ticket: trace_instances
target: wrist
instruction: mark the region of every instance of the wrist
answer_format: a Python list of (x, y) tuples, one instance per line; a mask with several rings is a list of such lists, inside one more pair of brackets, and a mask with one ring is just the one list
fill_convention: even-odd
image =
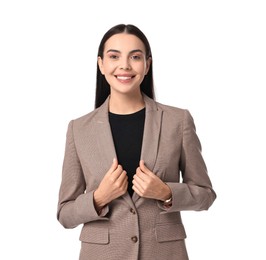
[(165, 195), (163, 199), (163, 205), (166, 207), (170, 207), (172, 204), (172, 193), (170, 187), (166, 184), (165, 183), (166, 190)]
[(95, 190), (94, 194), (93, 195), (94, 206), (97, 212), (100, 213), (102, 209), (105, 205), (104, 201), (101, 198), (100, 193), (99, 195), (98, 190)]
[(165, 183), (165, 187), (162, 199), (160, 199), (164, 202), (170, 200), (172, 197), (172, 192), (169, 186)]

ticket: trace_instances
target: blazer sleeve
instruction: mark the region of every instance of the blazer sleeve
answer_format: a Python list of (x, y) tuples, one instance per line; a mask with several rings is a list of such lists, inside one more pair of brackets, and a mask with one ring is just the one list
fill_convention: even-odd
[(65, 152), (63, 164), (61, 185), (59, 192), (59, 198), (57, 212), (57, 218), (60, 223), (66, 228), (74, 228), (80, 224), (92, 221), (99, 220), (108, 219), (104, 217), (108, 211), (108, 205), (102, 210), (100, 216), (96, 211), (94, 205), (93, 195), (94, 191), (86, 192), (86, 184), (83, 173), (82, 167), (76, 149), (73, 131), (73, 126), (74, 122), (73, 120), (69, 123), (67, 132), (66, 141)]
[(190, 210), (200, 211), (201, 210), (208, 210), (213, 203), (216, 198), (216, 194), (212, 187), (212, 184), (208, 175), (207, 168), (203, 159), (201, 149), (201, 144), (196, 132), (194, 121), (189, 111), (185, 109), (183, 120), (183, 127), (182, 150), (179, 165), (180, 171), (182, 175), (183, 183), (173, 182), (167, 182), (167, 184), (170, 188), (172, 192), (172, 206), (168, 208), (163, 208), (161, 203), (160, 207), (162, 208), (167, 212)]

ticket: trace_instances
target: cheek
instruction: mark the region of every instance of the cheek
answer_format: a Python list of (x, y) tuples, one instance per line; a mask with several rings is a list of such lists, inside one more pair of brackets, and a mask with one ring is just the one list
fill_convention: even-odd
[(143, 64), (138, 64), (135, 66), (135, 70), (139, 73), (141, 74), (145, 74), (147, 69), (148, 68), (144, 65), (146, 64), (141, 63)]
[(115, 64), (107, 63), (109, 64), (105, 64), (104, 67), (105, 74), (106, 73), (112, 73), (116, 68)]

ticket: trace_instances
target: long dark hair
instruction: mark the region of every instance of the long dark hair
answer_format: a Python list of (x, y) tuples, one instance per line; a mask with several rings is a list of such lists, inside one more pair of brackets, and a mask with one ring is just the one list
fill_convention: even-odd
[[(147, 39), (143, 32), (135, 26), (130, 24), (124, 25), (126, 24), (120, 24), (113, 27), (106, 32), (101, 41), (98, 50), (98, 57), (101, 57), (103, 59), (104, 46), (107, 40), (113, 35), (121, 33), (125, 33), (134, 35), (140, 39), (143, 43), (145, 47), (146, 55), (146, 59), (152, 58), (151, 48)], [(110, 94), (110, 87), (104, 76), (101, 73), (97, 62), (97, 70), (96, 87), (95, 104), (95, 108), (97, 108), (103, 104), (106, 99)], [(140, 86), (142, 92), (154, 100), (155, 98), (153, 80), (152, 59), (151, 61), (150, 67), (147, 74), (144, 78)]]

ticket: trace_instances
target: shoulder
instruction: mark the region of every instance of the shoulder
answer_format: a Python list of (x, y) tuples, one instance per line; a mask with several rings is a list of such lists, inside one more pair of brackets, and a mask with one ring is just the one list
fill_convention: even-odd
[(95, 123), (102, 121), (101, 122), (101, 123), (106, 122), (106, 121), (108, 118), (108, 98), (101, 106), (93, 110), (86, 114), (71, 120), (72, 123), (74, 127), (78, 128), (82, 128), (85, 126), (87, 127), (95, 125)]
[(185, 108), (177, 107), (179, 106), (174, 106), (158, 102), (159, 101), (155, 101), (157, 108), (163, 112), (164, 116), (167, 116), (181, 119), (192, 118), (191, 114), (189, 110), (190, 109)]
[(168, 105), (157, 102), (157, 106), (162, 110), (163, 114), (163, 118), (168, 121), (174, 123), (175, 122), (179, 124), (190, 124), (194, 121), (189, 109), (185, 108), (182, 108)]
[(177, 106), (173, 106), (159, 102), (150, 98), (145, 95), (144, 94), (144, 99), (146, 104), (147, 110), (148, 111), (152, 110), (153, 111), (155, 110), (160, 111), (162, 112), (164, 119), (175, 120), (173, 121), (178, 120), (179, 122), (185, 120), (193, 120), (192, 116), (188, 108), (182, 108)]
[(192, 131), (194, 132), (196, 129), (195, 123), (193, 118), (190, 112), (187, 108), (182, 108), (164, 104), (157, 102), (156, 103), (158, 109), (162, 111), (162, 123), (164, 127), (164, 128), (171, 129), (178, 129), (181, 131), (187, 131), (191, 132)]
[(81, 123), (93, 120), (94, 117), (97, 116), (98, 110), (99, 110), (98, 108), (96, 109), (91, 111), (86, 114), (85, 114), (71, 120), (74, 121), (76, 123), (83, 124)]
[(189, 111), (186, 109), (175, 106), (167, 105), (152, 99), (149, 97), (145, 95), (144, 94), (144, 99), (146, 106), (148, 109), (149, 110), (161, 110), (163, 112), (171, 114), (183, 114)]
[(93, 129), (93, 127), (97, 122), (98, 121), (97, 118), (99, 118), (99, 108), (96, 109), (91, 111), (86, 114), (80, 116), (75, 118), (71, 119), (68, 124), (68, 129), (76, 133), (77, 132), (83, 132), (84, 130), (85, 129), (90, 130), (88, 129)]
[(163, 111), (168, 113), (172, 113), (176, 114), (176, 113), (180, 114), (184, 114), (187, 110), (188, 111), (187, 109), (178, 107), (177, 106), (173, 106), (161, 103), (156, 101), (156, 103), (157, 107)]

